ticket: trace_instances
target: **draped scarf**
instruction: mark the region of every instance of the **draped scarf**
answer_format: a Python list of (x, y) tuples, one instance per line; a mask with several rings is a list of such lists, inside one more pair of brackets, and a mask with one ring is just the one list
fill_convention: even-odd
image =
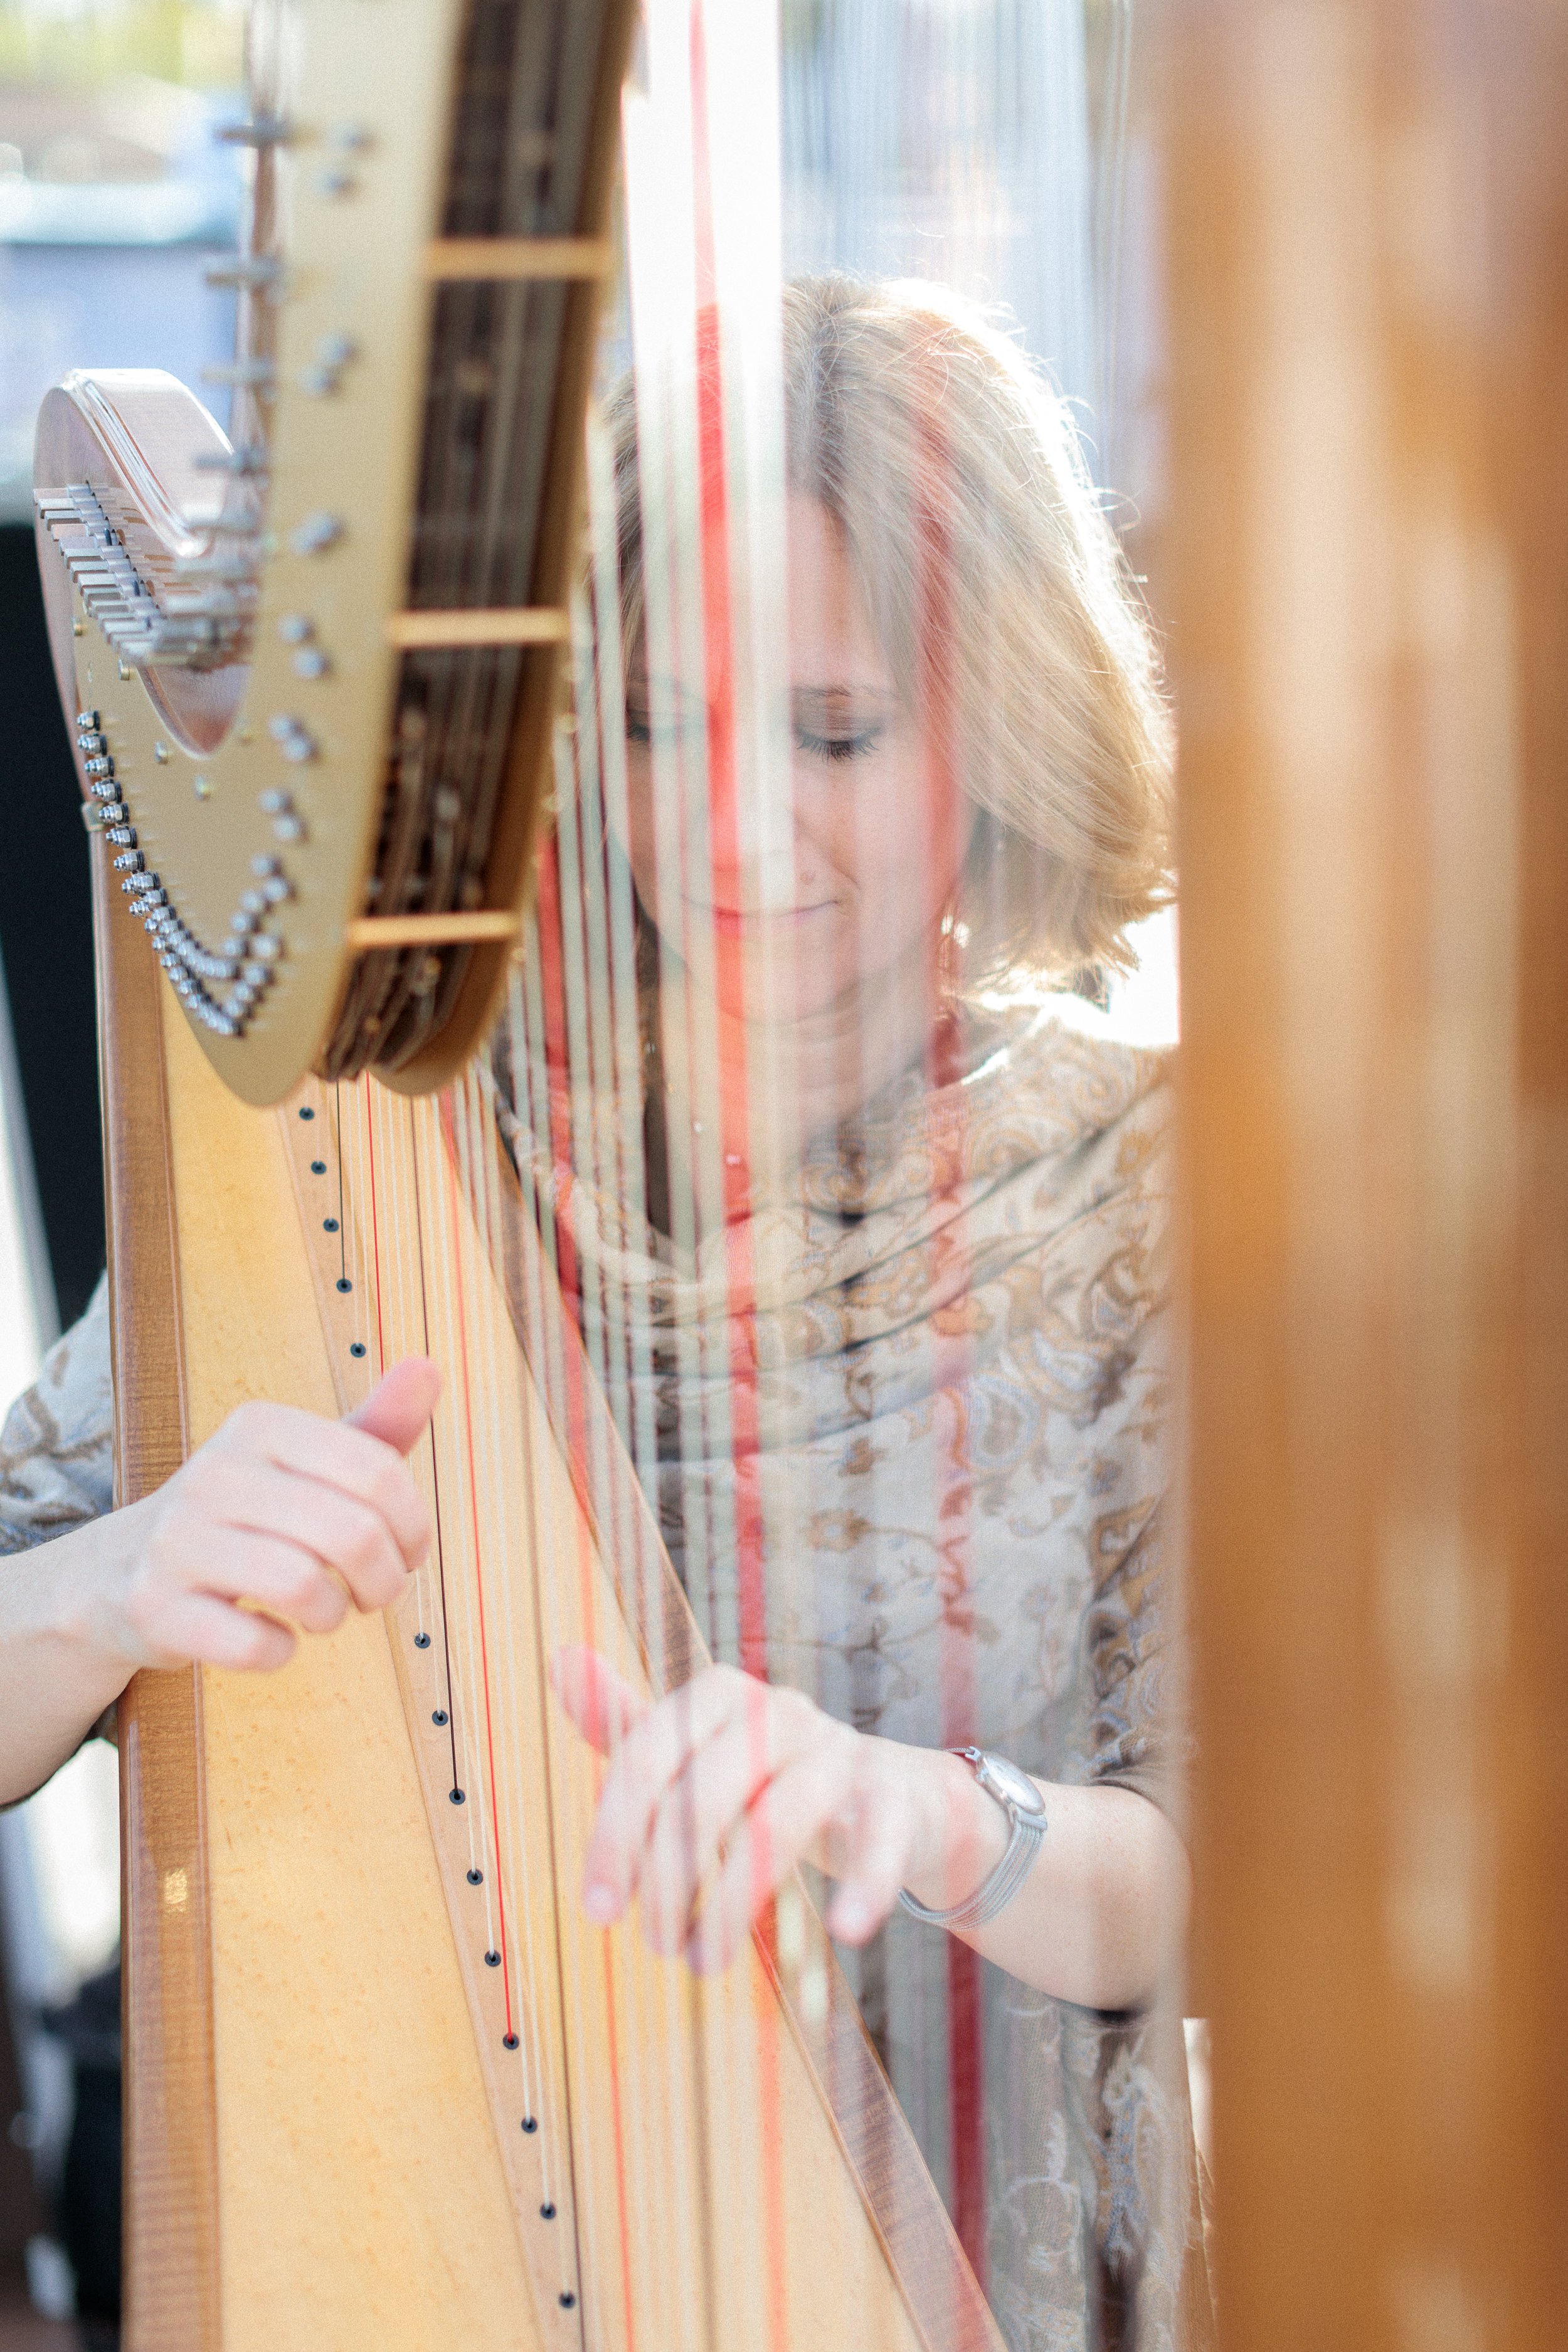
[[(498, 1054), (501, 1123), (528, 1196), (568, 1237), (574, 1307), (595, 1360), (609, 1366), (645, 1489), (712, 1650), (796, 1687), (859, 1730), (925, 1746), (968, 1740), (1001, 1750), (1045, 1780), (1114, 1782), (1174, 1807), (1182, 1763), (1180, 1610), (1161, 1506), (1168, 1477), (1169, 1057), (1115, 1042), (1063, 997), (969, 1013), (951, 1076), (909, 1068), (733, 1214), (683, 1250), (644, 1206), (650, 1106), (566, 1088), (542, 1044), (524, 1070)], [(1194, 2344), (1201, 2247), (1179, 2017), (1103, 2018), (1058, 2003), (982, 1963), (984, 2222), (978, 2259), (1014, 2352), (1169, 2351)], [(843, 1956), (903, 2105), (950, 2206), (958, 2202), (943, 1937), (899, 1914), (868, 1950)], [(760, 1580), (763, 1656), (745, 1643), (747, 1564)]]

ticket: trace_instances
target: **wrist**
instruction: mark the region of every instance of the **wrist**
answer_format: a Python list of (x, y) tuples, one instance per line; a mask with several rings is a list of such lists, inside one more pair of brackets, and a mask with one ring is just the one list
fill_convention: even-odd
[(906, 1882), (909, 1893), (930, 1909), (946, 1909), (964, 1901), (981, 1886), (1000, 1864), (1010, 1842), (1010, 1825), (1005, 1811), (979, 1784), (966, 1761), (944, 1750), (921, 1750), (925, 1788), (924, 1829)]
[(108, 1514), (55, 1538), (37, 1551), (35, 1631), (69, 1654), (79, 1677), (106, 1688), (105, 1706), (145, 1661), (124, 1619), (123, 1600), (128, 1570), (135, 1553), (146, 1507), (141, 1503)]

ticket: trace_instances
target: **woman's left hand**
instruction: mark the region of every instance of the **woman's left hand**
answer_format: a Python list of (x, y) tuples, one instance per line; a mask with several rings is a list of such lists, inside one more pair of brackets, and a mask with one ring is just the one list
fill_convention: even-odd
[(864, 1944), (889, 1916), (902, 1885), (931, 1886), (937, 1901), (954, 1863), (978, 1883), (1006, 1841), (973, 1806), (971, 1774), (951, 1756), (865, 1736), (826, 1716), (798, 1691), (772, 1687), (729, 1666), (711, 1666), (657, 1705), (645, 1702), (596, 1651), (571, 1647), (555, 1656), (554, 1687), (580, 1732), (610, 1759), (584, 1866), (584, 1906), (591, 1919), (608, 1926), (638, 1897), (644, 1932), (653, 1949), (706, 1972), (725, 1968), (743, 1942), (752, 1920), (798, 1864), (807, 1860), (839, 1882), (826, 1914), (830, 1933), (848, 1944)]

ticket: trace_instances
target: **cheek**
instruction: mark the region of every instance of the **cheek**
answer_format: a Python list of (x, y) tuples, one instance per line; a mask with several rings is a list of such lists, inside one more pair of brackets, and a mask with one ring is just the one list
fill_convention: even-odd
[(934, 805), (919, 760), (910, 757), (879, 762), (851, 782), (830, 786), (817, 796), (816, 824), (805, 828), (816, 833), (824, 856), (853, 887), (850, 900), (862, 947), (886, 961), (932, 920), (948, 899), (963, 868), (975, 817), (967, 802), (950, 807)]

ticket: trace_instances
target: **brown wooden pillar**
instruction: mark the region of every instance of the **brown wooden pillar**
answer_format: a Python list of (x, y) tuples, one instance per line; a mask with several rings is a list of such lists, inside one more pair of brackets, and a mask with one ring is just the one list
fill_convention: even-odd
[(1233, 2352), (1558, 2352), (1568, 2337), (1568, 11), (1532, 0), (1161, 0), (1148, 92), (1166, 201), (1172, 500), (1151, 593), (1168, 638), (1181, 719), (1184, 1168), (1192, 1263), (1190, 1545), (1199, 1642), (1196, 1983), (1213, 2021), (1220, 2323)]

